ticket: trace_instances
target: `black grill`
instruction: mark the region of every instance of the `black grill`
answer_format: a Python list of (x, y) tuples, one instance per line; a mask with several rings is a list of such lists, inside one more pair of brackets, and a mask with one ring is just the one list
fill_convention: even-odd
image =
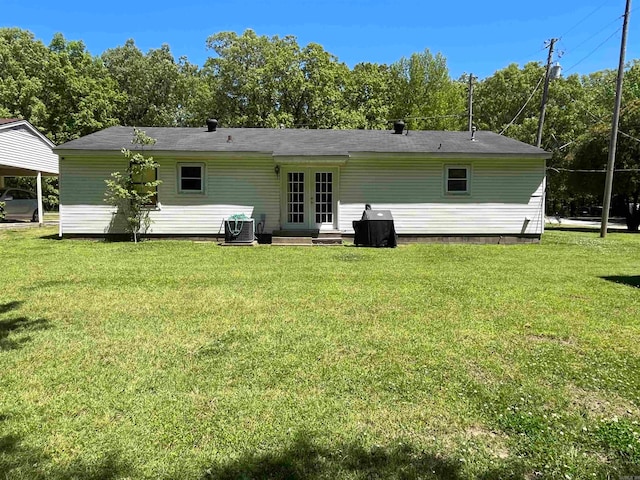
[(397, 243), (397, 236), (395, 230), (393, 217), (390, 210), (374, 210), (368, 209), (363, 212), (362, 219), (357, 221), (353, 221), (354, 234), (354, 244), (357, 246), (382, 247), (396, 247)]

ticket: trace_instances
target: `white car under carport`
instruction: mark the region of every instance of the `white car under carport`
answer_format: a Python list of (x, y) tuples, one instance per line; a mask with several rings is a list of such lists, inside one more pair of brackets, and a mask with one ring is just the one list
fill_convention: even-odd
[(34, 222), (38, 222), (38, 205), (37, 196), (32, 192), (27, 190), (11, 188), (0, 189), (0, 210), (4, 211), (4, 220), (23, 219), (30, 220)]

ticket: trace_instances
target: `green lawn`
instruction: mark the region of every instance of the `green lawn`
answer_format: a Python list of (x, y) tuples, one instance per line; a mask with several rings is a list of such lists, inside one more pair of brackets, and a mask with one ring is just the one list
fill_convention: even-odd
[(640, 235), (612, 234), (602, 240), (594, 233), (547, 231), (540, 246), (413, 245), (390, 249), (275, 247), (235, 248), (185, 241), (151, 241), (138, 244), (56, 239), (54, 228), (0, 232), (0, 479), (67, 479), (144, 478), (185, 479), (560, 478), (601, 478), (640, 473)]

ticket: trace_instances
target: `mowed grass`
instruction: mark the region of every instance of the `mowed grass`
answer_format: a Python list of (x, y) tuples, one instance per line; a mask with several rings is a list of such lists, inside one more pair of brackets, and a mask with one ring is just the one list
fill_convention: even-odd
[(547, 231), (541, 245), (410, 245), (394, 249), (274, 247), (232, 248), (187, 241), (150, 241), (137, 244), (55, 239), (54, 229), (0, 231), (0, 479), (135, 478), (188, 479), (555, 478), (601, 478), (640, 473), (640, 235), (612, 234), (602, 240), (594, 233)]

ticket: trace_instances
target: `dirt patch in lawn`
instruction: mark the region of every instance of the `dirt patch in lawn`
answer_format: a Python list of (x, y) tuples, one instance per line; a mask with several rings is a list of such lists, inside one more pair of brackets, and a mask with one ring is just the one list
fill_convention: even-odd
[(570, 346), (576, 344), (573, 340), (569, 338), (560, 338), (552, 335), (544, 334), (530, 334), (525, 337), (527, 341), (538, 343), (553, 343), (566, 346)]
[(637, 407), (631, 403), (615, 394), (583, 389), (574, 385), (570, 385), (566, 388), (567, 396), (571, 401), (572, 408), (585, 412), (591, 416), (596, 417), (606, 418), (630, 416), (635, 416), (639, 413)]
[(493, 431), (487, 429), (481, 426), (474, 425), (466, 429), (465, 433), (467, 438), (471, 438), (482, 443), (492, 455), (500, 459), (505, 459), (509, 457), (510, 453), (506, 443), (508, 438), (506, 435)]

